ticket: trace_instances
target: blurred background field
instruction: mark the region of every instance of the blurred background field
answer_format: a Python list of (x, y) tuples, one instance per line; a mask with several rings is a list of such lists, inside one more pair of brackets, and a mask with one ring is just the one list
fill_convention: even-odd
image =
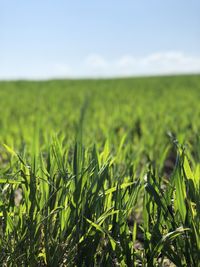
[(1, 115), (0, 122), (0, 133), (2, 142), (9, 144), (19, 149), (22, 143), (31, 145), (34, 127), (39, 127), (41, 136), (40, 135), (41, 146), (45, 139), (53, 133), (63, 135), (66, 143), (73, 141), (78, 121), (81, 114), (81, 110), (85, 105), (84, 118), (84, 140), (85, 144), (98, 143), (102, 144), (108, 138), (116, 142), (126, 133), (133, 147), (138, 145), (139, 141), (141, 146), (144, 144), (147, 150), (160, 145), (167, 140), (167, 131), (175, 134), (181, 142), (185, 140), (191, 140), (198, 131), (199, 124), (198, 120), (200, 110), (198, 102), (200, 91), (200, 79), (198, 75), (190, 75), (186, 76), (176, 76), (141, 78), (113, 79), (105, 80), (58, 80), (35, 82), (28, 81), (8, 82), (0, 82), (0, 111)]

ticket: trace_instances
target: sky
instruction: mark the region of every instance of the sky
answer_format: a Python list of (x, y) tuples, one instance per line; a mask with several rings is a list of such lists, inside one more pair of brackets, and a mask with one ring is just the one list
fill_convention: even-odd
[(107, 77), (152, 75), (186, 73), (200, 73), (200, 0), (194, 0), (113, 0), (56, 0), (0, 0), (0, 79), (33, 79)]

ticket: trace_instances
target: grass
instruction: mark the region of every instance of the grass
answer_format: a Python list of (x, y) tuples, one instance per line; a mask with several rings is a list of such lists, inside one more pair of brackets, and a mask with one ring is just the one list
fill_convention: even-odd
[(200, 123), (199, 119), (200, 75), (192, 76), (162, 77), (109, 80), (56, 81), (38, 82), (0, 82), (0, 137), (1, 141), (0, 154), (0, 261), (3, 266), (200, 266), (200, 146), (199, 133)]

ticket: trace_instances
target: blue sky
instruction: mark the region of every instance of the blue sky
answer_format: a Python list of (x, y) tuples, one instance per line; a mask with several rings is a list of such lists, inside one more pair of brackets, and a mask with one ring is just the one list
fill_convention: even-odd
[(18, 79), (22, 78), (39, 79), (62, 77), (103, 77), (158, 74), (200, 72), (200, 0), (195, 0), (141, 0), (135, 1), (103, 0), (99, 1), (85, 0), (74, 1), (62, 0), (0, 0), (0, 79)]

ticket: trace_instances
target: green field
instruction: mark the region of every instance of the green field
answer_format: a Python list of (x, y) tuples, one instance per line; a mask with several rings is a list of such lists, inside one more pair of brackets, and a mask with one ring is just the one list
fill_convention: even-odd
[(0, 82), (0, 260), (1, 266), (164, 266), (200, 266), (200, 83), (200, 75), (117, 79), (103, 80), (66, 80), (31, 82), (26, 81), (10, 82)]

